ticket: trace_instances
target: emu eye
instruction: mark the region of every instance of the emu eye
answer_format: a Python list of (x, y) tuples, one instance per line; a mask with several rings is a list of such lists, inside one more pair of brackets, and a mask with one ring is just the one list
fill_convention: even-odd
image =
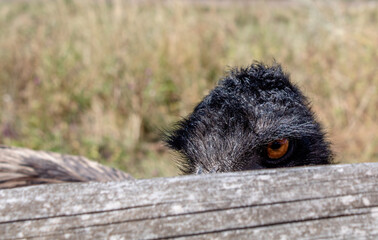
[(288, 152), (289, 146), (289, 140), (285, 138), (283, 139), (279, 139), (272, 142), (267, 145), (267, 154), (270, 159), (278, 159), (282, 157)]

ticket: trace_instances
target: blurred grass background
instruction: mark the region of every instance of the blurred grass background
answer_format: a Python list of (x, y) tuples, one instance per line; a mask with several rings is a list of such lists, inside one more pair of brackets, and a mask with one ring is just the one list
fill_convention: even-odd
[(29, 1), (0, 1), (0, 144), (31, 148), (84, 156), (126, 171), (137, 177), (177, 176), (173, 155), (159, 141), (160, 130), (171, 126), (173, 122), (188, 114), (225, 72), (233, 66), (245, 66), (256, 60), (272, 63), (274, 58), (279, 62), (312, 101), (314, 110), (328, 132), (337, 156), (336, 160), (343, 163), (378, 161), (377, 95), (378, 75), (378, 6), (376, 2), (364, 1), (253, 1), (249, 2), (213, 1), (202, 2), (196, 1), (120, 1), (60, 0), (54, 1), (33, 0)]

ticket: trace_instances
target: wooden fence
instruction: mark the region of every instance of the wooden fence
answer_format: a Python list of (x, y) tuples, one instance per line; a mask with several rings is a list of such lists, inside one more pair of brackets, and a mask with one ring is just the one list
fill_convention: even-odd
[(358, 164), (292, 168), (254, 171), (140, 180), (133, 179), (116, 182), (65, 183), (34, 186), (0, 190), (0, 239), (174, 239), (335, 239), (378, 239), (378, 163)]

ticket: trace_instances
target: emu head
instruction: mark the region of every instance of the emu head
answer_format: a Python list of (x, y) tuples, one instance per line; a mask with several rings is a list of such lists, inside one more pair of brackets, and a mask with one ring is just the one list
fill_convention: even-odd
[(186, 174), (196, 173), (225, 172), (267, 168), (322, 164), (327, 164), (331, 162), (332, 156), (328, 143), (321, 128), (309, 106), (309, 102), (296, 86), (290, 83), (288, 75), (284, 73), (279, 65), (267, 66), (260, 63), (254, 63), (250, 67), (231, 70), (229, 74), (221, 80), (216, 88), (211, 91), (187, 118), (177, 123), (176, 128), (165, 136), (167, 145), (181, 155), (180, 168)]

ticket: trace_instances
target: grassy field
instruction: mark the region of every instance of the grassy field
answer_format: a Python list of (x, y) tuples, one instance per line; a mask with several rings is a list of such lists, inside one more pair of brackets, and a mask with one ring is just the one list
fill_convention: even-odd
[(230, 67), (250, 64), (254, 60), (272, 63), (274, 59), (283, 65), (285, 70), (291, 73), (292, 78), (310, 98), (319, 119), (329, 133), (338, 161), (344, 163), (378, 161), (377, 87), (378, 83), (378, 4), (373, 2), (333, 1), (288, 1), (240, 3), (202, 4), (186, 1), (176, 2), (97, 1), (81, 0), (51, 1), (34, 0), (30, 1), (0, 1), (0, 144), (4, 144), (85, 156), (114, 167), (122, 169), (137, 177), (177, 176), (173, 155), (159, 141), (160, 131), (171, 126), (173, 122), (188, 114), (201, 99)]

